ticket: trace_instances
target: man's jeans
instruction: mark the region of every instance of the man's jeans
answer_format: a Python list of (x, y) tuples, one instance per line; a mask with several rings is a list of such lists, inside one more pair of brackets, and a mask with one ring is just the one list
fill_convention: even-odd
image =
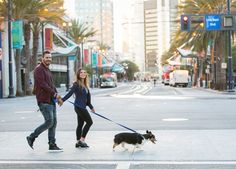
[(35, 138), (36, 138), (43, 132), (48, 129), (48, 136), (49, 144), (54, 144), (56, 140), (55, 137), (55, 132), (57, 123), (56, 106), (57, 105), (53, 105), (42, 103), (40, 103), (39, 106), (39, 108), (45, 120), (43, 124), (36, 128), (34, 132), (32, 133), (31, 133), (30, 137)]

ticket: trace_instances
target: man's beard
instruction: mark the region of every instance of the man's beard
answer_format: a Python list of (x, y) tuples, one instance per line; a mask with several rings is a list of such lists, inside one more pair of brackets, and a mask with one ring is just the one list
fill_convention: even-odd
[(51, 61), (43, 61), (44, 65), (49, 67), (49, 66), (51, 63)]

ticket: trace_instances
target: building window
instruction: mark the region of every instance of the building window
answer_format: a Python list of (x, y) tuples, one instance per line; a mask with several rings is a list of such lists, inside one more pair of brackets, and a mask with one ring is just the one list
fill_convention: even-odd
[(162, 0), (162, 7), (165, 7), (165, 0)]

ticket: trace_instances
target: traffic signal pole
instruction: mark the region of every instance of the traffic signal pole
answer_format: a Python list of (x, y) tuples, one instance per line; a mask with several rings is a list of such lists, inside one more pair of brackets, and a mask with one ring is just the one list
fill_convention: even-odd
[[(234, 82), (233, 83), (233, 78), (232, 74), (233, 76), (232, 63), (232, 54), (231, 39), (231, 30), (228, 30), (228, 46), (229, 44), (228, 49), (228, 90), (229, 92), (233, 92)], [(230, 0), (227, 0), (227, 14), (228, 14), (232, 13), (230, 11)]]

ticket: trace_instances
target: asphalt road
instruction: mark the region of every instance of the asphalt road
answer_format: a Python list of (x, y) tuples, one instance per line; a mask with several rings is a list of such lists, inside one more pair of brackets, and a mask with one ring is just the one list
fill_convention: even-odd
[[(34, 96), (0, 100), (0, 145), (1, 150), (0, 169), (18, 169), (25, 168), (29, 169), (34, 168), (39, 169), (43, 168), (72, 169), (136, 169), (209, 169), (232, 169), (236, 168), (235, 154), (233, 141), (236, 127), (236, 116), (234, 108), (236, 101), (236, 93), (218, 92), (206, 89), (194, 88), (175, 88), (163, 85), (159, 83), (155, 88), (152, 83), (124, 83), (117, 88), (97, 89), (91, 89), (92, 97), (92, 102), (96, 110), (96, 112), (119, 123), (139, 131), (151, 130), (157, 132), (159, 141), (155, 147), (148, 145), (145, 149), (145, 151), (137, 152), (131, 155), (119, 151), (115, 153), (109, 151), (112, 143), (110, 140), (117, 131), (126, 130), (115, 124), (91, 113), (94, 123), (91, 129), (91, 135), (88, 141), (92, 146), (90, 151), (84, 152), (87, 155), (79, 154), (80, 150), (77, 151), (72, 145), (76, 123), (76, 117), (71, 103), (67, 102), (61, 107), (58, 107), (58, 138), (63, 146), (66, 147), (66, 152), (56, 155), (46, 153), (47, 147), (44, 143), (46, 138), (45, 134), (37, 140), (37, 147), (33, 153), (25, 143), (24, 136), (42, 123), (43, 119), (38, 109)], [(98, 147), (95, 145), (102, 145), (108, 148)], [(8, 145), (12, 145), (13, 150)], [(60, 94), (64, 95), (63, 90)], [(94, 159), (100, 159), (98, 162)], [(69, 100), (73, 101), (73, 97)], [(8, 139), (8, 143), (4, 141)]]
[[(188, 88), (175, 88), (158, 84), (155, 88), (150, 88), (150, 84), (142, 84), (142, 86), (123, 85), (119, 88), (105, 89), (92, 89), (92, 102), (96, 110), (96, 112), (119, 123), (126, 125), (135, 130), (191, 130), (236, 129), (236, 115), (234, 107), (236, 103), (236, 99), (235, 95), (230, 95), (226, 93), (218, 93), (202, 89)], [(40, 124), (43, 120), (40, 112), (37, 112), (38, 108), (34, 96), (0, 100), (0, 110), (1, 114), (0, 119), (0, 131), (28, 131)], [(62, 107), (58, 107), (58, 131), (71, 131), (75, 129), (76, 125), (76, 116), (74, 112), (73, 105), (67, 101)], [(97, 116), (92, 114), (94, 124), (91, 129), (97, 131), (110, 130), (108, 131), (120, 130), (120, 127)], [(69, 99), (73, 102), (73, 97)]]

